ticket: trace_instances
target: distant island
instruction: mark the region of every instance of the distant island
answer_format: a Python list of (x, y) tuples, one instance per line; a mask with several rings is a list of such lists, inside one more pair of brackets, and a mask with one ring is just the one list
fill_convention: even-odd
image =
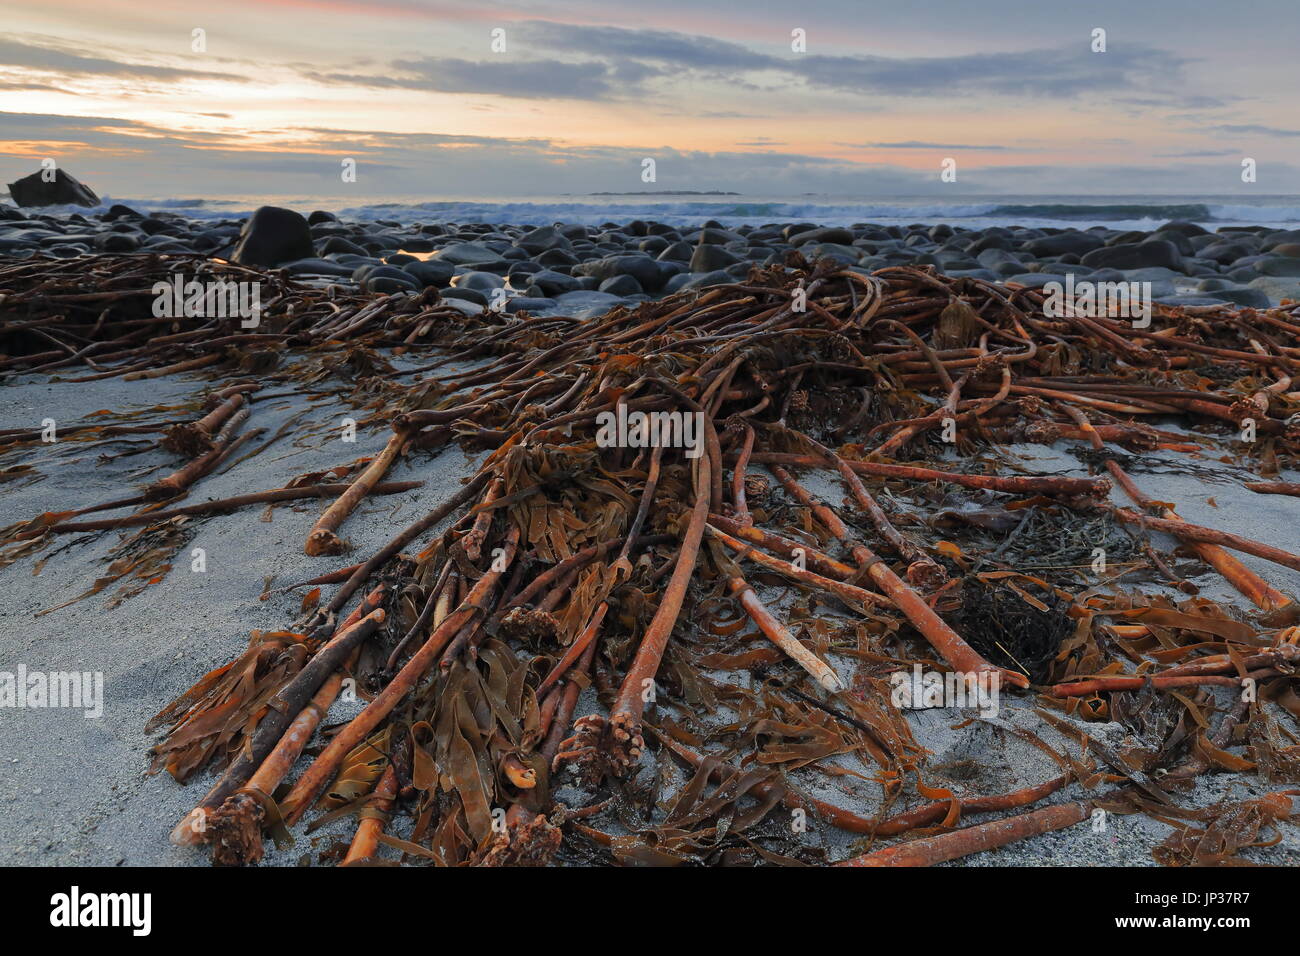
[(587, 195), (594, 196), (740, 196), (738, 192), (714, 190), (708, 191), (675, 190), (659, 191), (617, 192), (593, 192)]

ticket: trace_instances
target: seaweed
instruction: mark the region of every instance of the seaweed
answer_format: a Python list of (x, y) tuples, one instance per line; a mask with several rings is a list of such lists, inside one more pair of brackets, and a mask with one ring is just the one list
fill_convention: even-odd
[[(1130, 573), (1185, 584), (1145, 540), (1149, 530), (1169, 532), (1266, 615), (1295, 603), (1228, 552), (1250, 553), (1296, 571), (1300, 557), (1229, 532), (1190, 524), (1142, 492), (1129, 473), (1168, 468), (1201, 475), (1193, 458), (1157, 464), (1153, 450), (1193, 456), (1220, 439), (1158, 431), (1155, 418), (1218, 431), (1249, 416), (1262, 440), (1240, 457), (1269, 467), (1300, 452), (1293, 358), (1255, 323), (1298, 331), (1293, 314), (1158, 309), (1159, 335), (1114, 320), (1048, 317), (1039, 291), (904, 266), (864, 273), (796, 255), (736, 282), (615, 309), (596, 319), (465, 311), (430, 290), (381, 296), (300, 285), (281, 275), (178, 255), (103, 257), (75, 266), (42, 258), (1, 266), (3, 369), (81, 375), (78, 381), (197, 373), (213, 385), (184, 419), (130, 424), (177, 469), (126, 497), (31, 518), (0, 533), (5, 562), (25, 558), (64, 533), (140, 525), (96, 590), (129, 575), (159, 582), (191, 516), (309, 497), (331, 499), (302, 548), (322, 560), (350, 548), (342, 534), (366, 521), (365, 499), (398, 489), (426, 494), (423, 514), (378, 549), (319, 575), (284, 631), (255, 635), (241, 657), (203, 677), (149, 724), (166, 730), (152, 765), (182, 780), (224, 767), (220, 782), (173, 833), (179, 843), (209, 843), (219, 864), (256, 862), (266, 833), (358, 817), (352, 846), (326, 850), (328, 862), (499, 866), (581, 861), (637, 865), (823, 864), (827, 851), (784, 819), (800, 812), (852, 833), (901, 841), (854, 858), (856, 864), (939, 862), (1080, 822), (1101, 802), (1166, 816), (1178, 809), (1157, 772), (1183, 784), (1200, 772), (1259, 772), (1273, 780), (1295, 777), (1294, 739), (1279, 721), (1296, 717), (1296, 622), (1113, 588)], [(957, 793), (990, 777), (958, 763), (931, 765), (890, 682), (915, 667), (941, 676), (986, 677), (1055, 732), (1081, 736), (1087, 759), (1055, 754), (1061, 776), (1007, 793)], [(182, 503), (255, 435), (261, 401), (299, 393), (348, 404), (361, 428), (389, 428), (380, 454), (236, 498)], [(183, 327), (152, 321), (142, 289), (185, 270), (270, 284), (260, 327), (218, 318)], [(1225, 809), (1159, 851), (1161, 862), (1224, 862), (1283, 815), (1280, 803)], [(418, 466), (453, 444), (478, 456), (472, 479), (450, 492), (384, 480), (399, 460)], [(1094, 475), (1038, 474), (1009, 445), (1065, 443)], [(367, 702), (317, 749), (307, 747), (348, 676)], [(816, 794), (827, 777), (840, 788), (878, 788), (880, 813), (866, 818)], [(1258, 690), (1253, 719), (1213, 706), (1211, 689)], [(1119, 786), (1111, 794), (1024, 810), (1067, 787), (1088, 790), (1103, 778)], [(1117, 720), (1135, 736), (1119, 747), (1079, 731), (1090, 722)], [(32, 324), (73, 335), (82, 348), (51, 350)], [(7, 453), (20, 455), (41, 437), (26, 430), (0, 436)], [(109, 427), (88, 419), (67, 434), (102, 441)], [(963, 812), (1012, 813), (958, 830)], [(1118, 488), (1138, 509), (1117, 509), (1105, 499)], [(211, 811), (221, 825), (201, 832), (188, 825)], [(310, 762), (290, 787), (279, 786), (304, 755)], [(125, 509), (124, 517), (78, 520), (88, 512)], [(924, 805), (890, 815), (899, 799)]]

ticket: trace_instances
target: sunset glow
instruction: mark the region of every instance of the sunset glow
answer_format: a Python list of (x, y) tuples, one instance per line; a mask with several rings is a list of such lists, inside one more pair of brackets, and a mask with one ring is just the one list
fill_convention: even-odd
[[(674, 2), (649, 6), (531, 2), (496, 7), (411, 0), (375, 4), (305, 0), (209, 5), (57, 0), (14, 8), (0, 46), (0, 164), (11, 179), (47, 155), (119, 195), (321, 190), (333, 181), (340, 158), (358, 159), (358, 194), (518, 195), (637, 189), (640, 158), (656, 156), (666, 189), (786, 193), (923, 194), (937, 188), (937, 164), (954, 156), (968, 192), (1232, 192), (1241, 155), (1268, 166), (1271, 192), (1300, 187), (1294, 154), (1300, 131), (1270, 122), (1295, 80), (1294, 56), (1266, 56), (1285, 44), (1285, 31), (1263, 29), (1259, 16), (1206, 28), (1205, 13), (1182, 5), (1176, 26), (1151, 6), (1104, 2), (1079, 13), (1042, 16), (1031, 3), (982, 4), (978, 15), (958, 4), (819, 3), (792, 15), (782, 4), (759, 2), (734, 16)], [(1095, 27), (1108, 30), (1104, 54), (1089, 49)], [(937, 35), (923, 8), (942, 18), (946, 31)], [(1225, 50), (1258, 49), (1249, 63)], [(505, 50), (493, 49), (493, 30), (504, 30)], [(1293, 8), (1260, 4), (1293, 21)], [(794, 32), (803, 31), (805, 51), (794, 50)]]

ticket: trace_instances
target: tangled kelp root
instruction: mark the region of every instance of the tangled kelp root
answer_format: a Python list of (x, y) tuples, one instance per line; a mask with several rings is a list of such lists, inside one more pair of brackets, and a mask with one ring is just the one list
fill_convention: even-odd
[(248, 793), (240, 792), (231, 796), (216, 810), (208, 814), (206, 837), (211, 846), (214, 865), (225, 866), (255, 864), (260, 861), (263, 855), (262, 825), (265, 818), (265, 812), (261, 803)]

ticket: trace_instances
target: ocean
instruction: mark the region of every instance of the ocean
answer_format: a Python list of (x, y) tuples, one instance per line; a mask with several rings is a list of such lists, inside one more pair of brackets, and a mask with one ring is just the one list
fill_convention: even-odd
[[(1183, 196), (973, 196), (941, 200), (934, 197), (895, 198), (813, 195), (778, 197), (708, 194), (674, 195), (640, 194), (614, 195), (461, 198), (373, 197), (362, 203), (343, 195), (232, 196), (211, 199), (103, 197), (103, 207), (120, 202), (144, 212), (167, 211), (198, 219), (240, 217), (261, 205), (280, 205), (305, 213), (320, 208), (356, 221), (393, 220), (403, 223), (476, 222), (542, 225), (561, 222), (595, 225), (606, 221), (653, 220), (677, 226), (695, 226), (712, 219), (729, 226), (799, 221), (845, 226), (860, 222), (894, 225), (946, 223), (972, 229), (1013, 225), (1080, 229), (1096, 226), (1125, 230), (1150, 230), (1169, 220), (1189, 220), (1212, 230), (1224, 226), (1269, 225), (1279, 229), (1300, 228), (1300, 196), (1220, 196), (1196, 200)], [(80, 207), (50, 207), (42, 212), (88, 212)]]

